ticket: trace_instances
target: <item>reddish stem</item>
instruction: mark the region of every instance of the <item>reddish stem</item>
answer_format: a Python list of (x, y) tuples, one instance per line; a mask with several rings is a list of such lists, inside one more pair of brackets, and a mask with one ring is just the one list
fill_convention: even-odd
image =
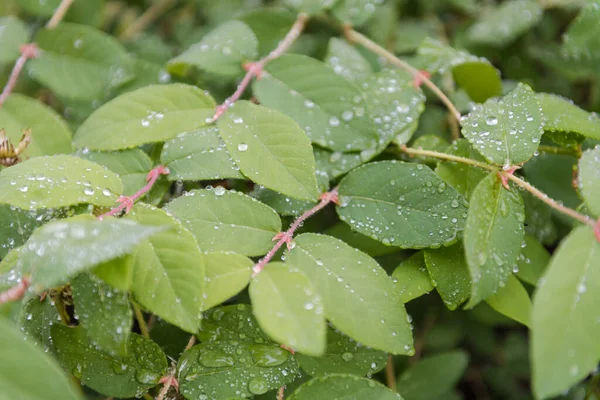
[(265, 66), (269, 62), (283, 55), (300, 35), (304, 29), (309, 17), (305, 14), (299, 14), (296, 20), (292, 27), (283, 40), (279, 43), (277, 47), (266, 56), (257, 62), (247, 63), (244, 67), (247, 72), (238, 86), (235, 92), (220, 105), (216, 107), (215, 113), (210, 122), (215, 122), (223, 114), (240, 98), (252, 81), (254, 77), (260, 77)]
[(30, 277), (23, 277), (20, 283), (13, 287), (1, 293), (0, 294), (0, 305), (11, 301), (16, 301), (21, 299), (25, 294), (30, 284)]
[(256, 276), (274, 256), (285, 242), (290, 250), (292, 248), (291, 243), (294, 233), (302, 224), (306, 220), (331, 203), (339, 204), (338, 195), (338, 187), (336, 187), (330, 191), (325, 193), (320, 196), (320, 201), (316, 206), (302, 214), (301, 216), (297, 218), (287, 231), (277, 234), (273, 240), (278, 240), (275, 245), (253, 268), (254, 273), (253, 276)]
[(101, 220), (105, 218), (105, 217), (118, 215), (121, 211), (126, 210), (126, 214), (130, 212), (133, 206), (134, 202), (151, 190), (154, 185), (160, 176), (161, 175), (166, 175), (170, 172), (166, 167), (159, 165), (151, 170), (148, 174), (146, 179), (148, 183), (141, 189), (132, 196), (120, 196), (116, 201), (120, 203), (120, 205), (112, 209), (108, 212), (99, 216), (98, 219)]
[(167, 375), (169, 376), (162, 377), (158, 382), (164, 385), (162, 389), (160, 391), (156, 399), (157, 400), (163, 400), (166, 395), (171, 387), (174, 387), (177, 392), (179, 391), (179, 384), (177, 379), (172, 375)]
[(277, 400), (284, 400), (284, 394), (285, 386), (283, 386), (279, 388), (277, 394)]
[(9, 78), (0, 96), (0, 108), (2, 106), (8, 97), (12, 92), (17, 83), (19, 77), (26, 63), (29, 59), (37, 57), (39, 51), (35, 43), (29, 43), (21, 46), (20, 50), (21, 54), (17, 60), (13, 68)]

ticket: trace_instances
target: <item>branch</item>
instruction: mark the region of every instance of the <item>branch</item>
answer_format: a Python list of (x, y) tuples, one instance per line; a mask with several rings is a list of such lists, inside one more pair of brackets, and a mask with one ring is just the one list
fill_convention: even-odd
[(460, 123), (461, 115), (450, 99), (428, 78), (428, 76), (397, 57), (395, 55), (363, 35), (348, 26), (344, 29), (344, 33), (348, 40), (354, 43), (358, 43), (375, 54), (387, 60), (392, 64), (410, 73), (419, 82), (421, 82), (427, 86), (445, 105), (456, 120)]
[(66, 14), (68, 10), (74, 1), (75, 0), (62, 0), (61, 2), (54, 12), (51, 18), (46, 25), (46, 28), (50, 29), (54, 29), (62, 20)]
[(321, 195), (320, 201), (316, 206), (302, 214), (301, 216), (297, 218), (287, 231), (278, 234), (272, 239), (278, 241), (275, 245), (253, 268), (254, 276), (261, 272), (266, 265), (274, 256), (284, 243), (287, 245), (288, 249), (290, 249), (294, 233), (302, 224), (306, 220), (331, 203), (338, 204), (338, 186), (333, 189)]
[(124, 31), (117, 37), (121, 40), (125, 41), (129, 40), (136, 34), (144, 30), (155, 21), (174, 4), (175, 4), (177, 0), (160, 0), (151, 6)]
[(277, 47), (266, 56), (260, 60), (256, 62), (247, 63), (244, 67), (247, 72), (238, 86), (235, 92), (220, 105), (216, 108), (215, 113), (210, 122), (214, 122), (234, 104), (241, 96), (252, 81), (254, 77), (259, 77), (267, 63), (279, 57), (284, 54), (300, 35), (304, 29), (308, 19), (307, 14), (299, 14), (295, 22), (283, 40), (279, 43)]
[(385, 372), (386, 384), (390, 390), (392, 390), (394, 393), (397, 392), (397, 387), (396, 380), (395, 371), (392, 354), (388, 354), (388, 357), (387, 362), (385, 368)]
[(144, 337), (149, 338), (150, 336), (148, 328), (142, 312), (138, 305), (134, 302), (132, 302), (132, 304), (136, 320), (137, 321), (139, 326), (140, 332)]
[(178, 392), (179, 388), (179, 384), (177, 380), (173, 374), (166, 376), (161, 378), (159, 382), (160, 383), (164, 384), (163, 388), (160, 391), (157, 397), (156, 396), (156, 400), (163, 400), (167, 393), (171, 387), (172, 385)]

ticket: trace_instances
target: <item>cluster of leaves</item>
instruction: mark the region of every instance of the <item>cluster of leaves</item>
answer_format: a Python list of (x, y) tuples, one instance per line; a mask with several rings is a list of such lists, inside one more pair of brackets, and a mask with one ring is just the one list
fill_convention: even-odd
[[(532, 398), (599, 399), (600, 311), (600, 153), (600, 93), (600, 1), (554, 0), (440, 0), (423, 2), (406, 0), (214, 0), (146, 1), (75, 0), (58, 27), (40, 27), (65, 0), (3, 0), (0, 11), (0, 85), (7, 83), (21, 45), (32, 41), (39, 49), (0, 108), (0, 128), (16, 145), (24, 129), (31, 129), (32, 139), (18, 164), (0, 169), (0, 292), (27, 286), (20, 301), (0, 305), (0, 397), (26, 399), (131, 398), (159, 394), (161, 384), (177, 382), (167, 396), (190, 399), (273, 398), (282, 386), (288, 399), (391, 399)], [(420, 88), (421, 76), (394, 66), (405, 62), (429, 73), (464, 116), (459, 121), (442, 107), (433, 92)], [(215, 110), (235, 89), (241, 78), (264, 60), (247, 94), (215, 119)], [(121, 214), (96, 218), (130, 195), (143, 200)], [(288, 50), (278, 46), (299, 20), (302, 33)], [(130, 30), (151, 18), (158, 19), (144, 32)], [(319, 215), (301, 224), (292, 221), (322, 208)], [(288, 248), (273, 256), (274, 237)], [(157, 179), (157, 165), (165, 166), (169, 173)], [(67, 375), (72, 375), (84, 389), (74, 388)], [(278, 233), (291, 227), (292, 241)]]

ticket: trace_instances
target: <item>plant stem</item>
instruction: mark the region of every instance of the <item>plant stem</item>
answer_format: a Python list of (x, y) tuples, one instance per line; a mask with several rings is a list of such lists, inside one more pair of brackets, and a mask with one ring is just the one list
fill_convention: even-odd
[(490, 171), (497, 171), (498, 168), (488, 164), (474, 160), (462, 157), (434, 151), (426, 150), (415, 148), (410, 148), (403, 144), (404, 145), (399, 146), (402, 151), (410, 155), (427, 156), (470, 165), (484, 169)]
[(254, 273), (253, 276), (257, 275), (273, 257), (285, 242), (289, 248), (295, 232), (302, 224), (304, 221), (312, 216), (332, 202), (337, 203), (338, 201), (338, 187), (336, 187), (329, 192), (324, 193), (320, 198), (320, 202), (314, 207), (304, 213), (294, 221), (288, 230), (277, 235), (273, 240), (278, 240), (275, 245), (253, 268)]
[(581, 155), (581, 150), (579, 149), (566, 148), (551, 146), (544, 145), (540, 145), (539, 144), (538, 149), (539, 152), (555, 154), (561, 154), (572, 155), (579, 158)]
[(54, 12), (50, 19), (46, 25), (46, 28), (51, 29), (55, 28), (62, 20), (66, 14), (68, 10), (74, 1), (75, 0), (62, 0), (61, 2)]
[(5, 291), (0, 293), (0, 305), (8, 302), (13, 301), (19, 300), (23, 297), (26, 292), (28, 288), (31, 280), (27, 277), (23, 277), (20, 283), (15, 286), (10, 288)]
[(175, 4), (177, 0), (160, 0), (152, 5), (125, 30), (118, 37), (121, 41), (126, 41), (130, 39), (138, 33), (144, 30), (155, 21), (174, 4)]
[(385, 369), (386, 384), (388, 387), (390, 389), (394, 392), (398, 391), (397, 390), (395, 371), (392, 354), (388, 354), (388, 358)]
[(294, 24), (283, 40), (279, 43), (277, 47), (266, 56), (257, 62), (249, 63), (245, 66), (247, 72), (238, 86), (235, 92), (220, 105), (216, 109), (211, 121), (214, 122), (234, 104), (242, 95), (253, 79), (255, 77), (259, 77), (267, 63), (279, 57), (284, 54), (300, 35), (304, 29), (308, 19), (307, 14), (299, 14)]
[(188, 350), (194, 346), (196, 342), (196, 338), (195, 335), (192, 335), (189, 340), (187, 345), (186, 346), (184, 350), (184, 352)]
[(132, 304), (136, 320), (138, 323), (142, 336), (147, 337), (145, 338), (150, 338), (149, 332), (142, 312), (139, 307), (135, 302), (132, 302)]
[(279, 388), (277, 394), (277, 400), (284, 400), (284, 396), (285, 386), (283, 386)]
[(396, 56), (367, 37), (356, 31), (350, 27), (346, 27), (343, 32), (350, 42), (357, 43), (379, 56), (384, 58), (394, 65), (408, 72), (413, 75), (413, 77), (420, 79), (445, 105), (456, 120), (460, 122), (461, 115), (460, 113), (451, 101), (429, 78), (425, 76), (418, 70)]
[(169, 376), (164, 382), (164, 384), (155, 400), (163, 400), (170, 388), (173, 383), (174, 376)]

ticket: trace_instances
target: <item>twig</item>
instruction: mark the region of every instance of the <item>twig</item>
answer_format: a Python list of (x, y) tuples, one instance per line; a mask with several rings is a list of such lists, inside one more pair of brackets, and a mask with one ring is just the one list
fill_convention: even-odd
[(279, 43), (277, 47), (266, 56), (260, 60), (256, 62), (247, 63), (244, 67), (247, 72), (238, 86), (235, 92), (220, 105), (216, 108), (215, 113), (210, 122), (214, 122), (234, 104), (239, 99), (254, 77), (259, 77), (267, 63), (283, 55), (301, 34), (308, 20), (307, 14), (299, 14), (294, 24), (283, 40)]
[(74, 1), (75, 0), (62, 0), (61, 2), (54, 12), (50, 19), (46, 25), (46, 28), (51, 29), (55, 28), (62, 20), (66, 14), (68, 10)]
[(164, 377), (163, 376), (159, 382), (164, 384), (155, 400), (163, 400), (167, 393), (171, 387), (172, 386), (176, 388), (178, 390), (179, 385), (175, 376), (171, 375)]
[(192, 335), (189, 340), (185, 348), (184, 347), (184, 352), (188, 350), (194, 346), (196, 342), (196, 338), (195, 335)]
[(539, 145), (538, 147), (538, 151), (543, 153), (560, 154), (572, 155), (578, 158), (580, 157), (582, 153), (580, 148), (566, 148), (551, 146), (543, 145)]
[(5, 291), (0, 293), (0, 305), (12, 301), (16, 301), (21, 299), (25, 294), (29, 286), (30, 282), (30, 278), (26, 277), (23, 277), (20, 283), (15, 286), (10, 288)]
[(149, 333), (143, 314), (140, 309), (138, 305), (134, 302), (132, 302), (132, 304), (136, 320), (138, 323), (141, 334), (145, 337), (148, 338), (150, 337)]
[(494, 166), (466, 158), (452, 155), (444, 153), (416, 148), (410, 148), (403, 144), (399, 148), (404, 152), (410, 155), (414, 155), (427, 156), (470, 165), (484, 169), (490, 171), (494, 171), (498, 170)]
[(253, 276), (257, 275), (273, 257), (283, 244), (287, 244), (288, 249), (290, 249), (294, 233), (300, 227), (303, 222), (325, 207), (330, 203), (338, 203), (338, 187), (336, 187), (329, 192), (324, 193), (320, 198), (320, 202), (314, 207), (304, 213), (296, 219), (287, 231), (280, 233), (273, 238), (274, 241), (277, 240), (277, 242), (273, 248), (253, 267)]
[(138, 33), (144, 30), (155, 21), (178, 0), (160, 0), (151, 6), (125, 30), (118, 37), (121, 41), (126, 41), (130, 39)]
[(277, 394), (277, 400), (284, 400), (284, 396), (285, 386), (283, 386), (279, 388)]
[(170, 172), (166, 167), (159, 165), (151, 170), (148, 174), (146, 179), (148, 183), (141, 189), (132, 196), (120, 196), (116, 201), (120, 203), (120, 205), (112, 209), (108, 212), (99, 216), (98, 219), (101, 220), (105, 218), (105, 217), (118, 215), (121, 211), (126, 210), (127, 213), (131, 211), (135, 201), (150, 191), (162, 173), (166, 175)]
[(344, 33), (348, 40), (352, 42), (357, 43), (379, 56), (384, 58), (394, 65), (408, 72), (425, 84), (444, 104), (448, 109), (456, 120), (460, 122), (461, 115), (450, 99), (426, 76), (417, 69), (413, 67), (409, 64), (395, 56), (395, 55), (355, 30), (350, 27), (345, 27)]
[(395, 392), (397, 391), (397, 386), (396, 382), (395, 369), (394, 367), (392, 354), (388, 354), (388, 358), (385, 369), (386, 384), (388, 388)]

